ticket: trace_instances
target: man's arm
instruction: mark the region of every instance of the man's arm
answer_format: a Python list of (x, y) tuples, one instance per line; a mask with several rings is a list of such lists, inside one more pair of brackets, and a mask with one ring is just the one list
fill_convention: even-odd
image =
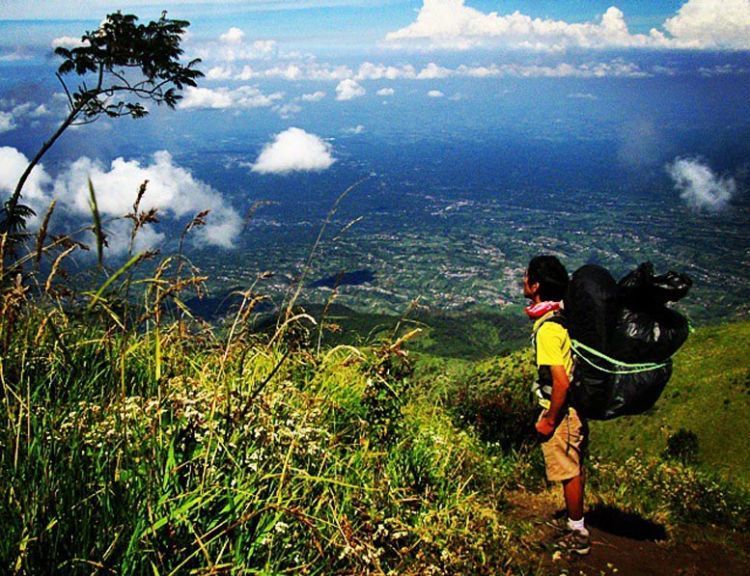
[(549, 409), (543, 415), (536, 425), (536, 429), (539, 434), (546, 437), (552, 435), (563, 416), (563, 409), (565, 405), (569, 387), (569, 379), (563, 365), (552, 365), (550, 369), (552, 377), (552, 389)]

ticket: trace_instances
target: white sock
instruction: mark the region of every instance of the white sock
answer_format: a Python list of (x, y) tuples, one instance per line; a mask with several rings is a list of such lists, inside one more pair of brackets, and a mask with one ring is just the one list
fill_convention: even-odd
[(572, 530), (578, 531), (587, 536), (589, 533), (585, 526), (584, 519), (583, 517), (578, 520), (573, 520), (568, 517), (567, 524), (569, 529)]

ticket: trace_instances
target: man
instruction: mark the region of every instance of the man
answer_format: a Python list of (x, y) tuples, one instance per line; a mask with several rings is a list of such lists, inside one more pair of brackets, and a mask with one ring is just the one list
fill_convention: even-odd
[(568, 275), (565, 268), (556, 257), (542, 255), (531, 260), (524, 276), (524, 296), (532, 302), (525, 310), (534, 323), (532, 343), (534, 347), (539, 376), (534, 388), (535, 396), (542, 410), (535, 427), (542, 439), (542, 447), (547, 478), (551, 481), (561, 481), (567, 513), (567, 521), (561, 528), (565, 534), (556, 542), (559, 548), (581, 555), (589, 554), (590, 548), (589, 533), (585, 526), (583, 517), (584, 491), (583, 455), (588, 434), (586, 425), (568, 402), (568, 390), (573, 366), (570, 339), (562, 318), (562, 301), (568, 285)]

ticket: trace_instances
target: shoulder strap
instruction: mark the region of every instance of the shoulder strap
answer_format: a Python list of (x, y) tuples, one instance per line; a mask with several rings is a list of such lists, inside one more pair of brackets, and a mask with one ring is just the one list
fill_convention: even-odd
[(562, 326), (562, 327), (567, 329), (568, 325), (567, 320), (564, 316), (559, 313), (556, 313), (541, 322), (537, 328), (533, 331), (532, 338), (535, 338), (537, 334), (541, 327), (549, 322), (551, 322)]

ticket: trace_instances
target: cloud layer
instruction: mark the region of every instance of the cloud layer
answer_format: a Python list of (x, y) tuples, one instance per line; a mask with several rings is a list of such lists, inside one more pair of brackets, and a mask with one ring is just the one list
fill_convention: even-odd
[[(657, 70), (643, 70), (636, 64), (617, 57), (607, 62), (559, 63), (552, 65), (508, 63), (470, 66), (466, 64), (451, 68), (431, 62), (419, 69), (409, 64), (396, 66), (364, 62), (356, 70), (345, 66), (331, 66), (312, 62), (288, 65), (284, 70), (276, 67), (264, 70), (255, 70), (248, 76), (245, 69), (238, 73), (229, 68), (216, 69), (213, 79), (224, 79), (245, 81), (255, 78), (275, 78), (293, 81), (309, 80), (314, 81), (337, 81), (337, 100), (349, 100), (367, 93), (361, 82), (383, 80), (412, 80), (417, 81), (458, 78), (520, 77), (524, 78), (547, 77), (640, 77), (655, 75)], [(243, 93), (223, 88), (215, 89), (201, 88), (186, 90), (186, 99), (181, 102), (181, 107), (196, 107), (195, 102), (200, 102), (207, 107), (207, 103), (216, 102), (212, 107), (221, 107), (230, 102), (239, 100)], [(304, 101), (314, 101), (313, 95), (306, 95), (300, 98)], [(266, 96), (275, 99), (282, 97), (281, 92)], [(741, 70), (729, 69), (723, 73), (737, 73)], [(255, 98), (261, 98), (263, 94), (255, 93)], [(242, 87), (246, 92), (251, 87)]]
[(297, 171), (321, 171), (330, 167), (335, 161), (332, 155), (332, 146), (319, 137), (296, 127), (292, 127), (275, 136), (272, 142), (266, 144), (263, 148), (256, 161), (251, 167), (254, 172), (265, 174), (282, 174)]
[[(141, 203), (141, 210), (157, 208), (161, 217), (177, 221), (186, 219), (203, 210), (211, 209), (206, 226), (195, 231), (195, 238), (200, 243), (227, 248), (232, 247), (242, 227), (242, 219), (217, 191), (207, 184), (193, 177), (189, 171), (175, 164), (171, 155), (166, 150), (154, 153), (148, 164), (117, 157), (109, 166), (83, 156), (71, 164), (53, 179), (40, 164), (35, 168), (24, 189), (24, 200), (39, 214), (43, 214), (52, 199), (56, 198), (61, 208), (71, 217), (82, 220), (90, 218), (88, 182), (90, 177), (95, 189), (100, 213), (106, 218), (119, 218), (131, 211), (140, 184), (145, 180), (149, 181), (147, 191)], [(0, 194), (6, 196), (11, 193), (21, 173), (29, 162), (25, 155), (14, 148), (2, 147), (0, 151)], [(127, 247), (128, 224), (116, 221), (107, 226), (111, 235), (110, 250), (113, 254), (123, 252)], [(140, 243), (143, 248), (150, 247), (164, 238), (152, 230), (144, 233)]]
[(215, 89), (196, 87), (187, 87), (178, 108), (185, 109), (208, 109), (249, 108), (268, 107), (283, 98), (283, 93), (279, 92), (265, 94), (256, 87), (248, 86), (241, 86), (232, 90), (224, 87)]
[(688, 158), (677, 158), (665, 168), (672, 178), (676, 190), (680, 192), (680, 197), (686, 202), (688, 206), (696, 210), (704, 210), (712, 212), (717, 212), (725, 209), (737, 191), (736, 181), (730, 177), (720, 177), (714, 173), (710, 167), (700, 159)]
[(586, 49), (641, 48), (750, 49), (750, 3), (746, 0), (688, 0), (675, 15), (664, 22), (664, 31), (652, 28), (647, 35), (630, 33), (622, 11), (612, 5), (596, 22), (572, 23), (560, 20), (533, 18), (518, 11), (511, 14), (485, 13), (465, 5), (465, 0), (425, 0), (414, 23), (386, 35), (385, 42), (395, 46), (419, 46), (427, 48), (466, 49), (484, 45), (497, 45), (509, 48), (554, 51), (576, 48)]
[(31, 102), (26, 102), (22, 104), (18, 104), (14, 101), (10, 101), (0, 100), (0, 107), (5, 107), (10, 108), (5, 110), (0, 109), (0, 133), (6, 132), (17, 129), (20, 122), (31, 120), (32, 121), (37, 120), (45, 116), (50, 115), (50, 112), (44, 104), (38, 104)]

